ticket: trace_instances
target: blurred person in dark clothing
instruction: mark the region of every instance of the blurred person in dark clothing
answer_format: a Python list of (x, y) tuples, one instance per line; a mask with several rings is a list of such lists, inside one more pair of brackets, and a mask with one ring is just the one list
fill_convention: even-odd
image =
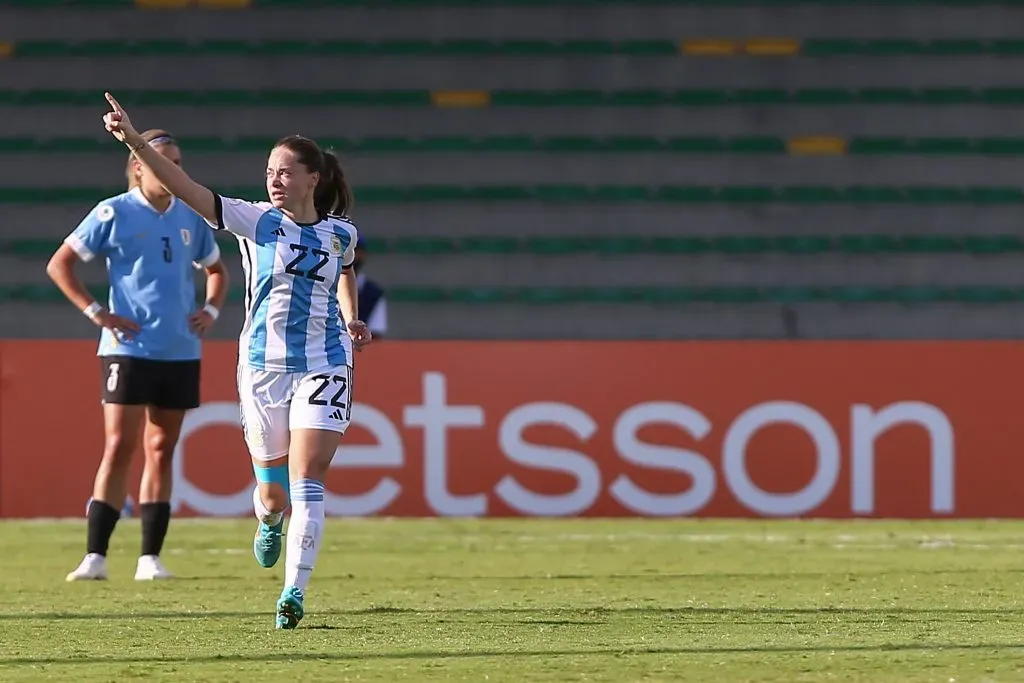
[(354, 267), (357, 274), (359, 309), (360, 314), (367, 324), (375, 340), (383, 339), (387, 333), (388, 317), (385, 290), (375, 281), (367, 277), (364, 271), (367, 257), (367, 246), (365, 240), (360, 239), (356, 245)]

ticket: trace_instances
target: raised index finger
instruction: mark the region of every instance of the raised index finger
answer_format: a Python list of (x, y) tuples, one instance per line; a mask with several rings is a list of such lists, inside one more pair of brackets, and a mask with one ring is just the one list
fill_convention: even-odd
[(114, 97), (111, 93), (105, 91), (105, 97), (110, 105), (115, 111), (120, 113), (124, 111), (120, 104)]

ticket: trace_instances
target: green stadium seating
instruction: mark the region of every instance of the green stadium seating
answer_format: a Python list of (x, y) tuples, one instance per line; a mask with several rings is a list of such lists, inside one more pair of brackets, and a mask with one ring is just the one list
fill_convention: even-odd
[[(404, 153), (608, 153), (732, 154), (787, 154), (787, 140), (780, 137), (759, 136), (726, 138), (698, 137), (613, 136), (607, 137), (565, 136), (530, 137), (526, 136), (447, 137), (422, 138), (383, 137), (349, 138), (319, 138), (321, 145), (345, 153), (375, 154)], [(853, 155), (989, 155), (1024, 156), (1024, 137), (875, 138), (854, 137), (849, 140), (847, 153)], [(0, 137), (0, 153), (37, 153), (48, 152), (71, 153), (106, 152), (113, 148), (109, 136), (84, 138), (68, 138)], [(178, 142), (191, 153), (238, 152), (266, 153), (276, 140), (271, 137), (242, 137), (233, 139), (184, 136)]]
[[(393, 252), (427, 256), (455, 253), (458, 249), (454, 240), (438, 237), (417, 238), (413, 237), (394, 241), (389, 246)], [(375, 242), (368, 239), (367, 244), (368, 248), (381, 247), (381, 241)], [(383, 252), (387, 249), (379, 249)]]
[[(126, 90), (115, 93), (119, 101), (126, 106), (171, 106), (178, 105), (201, 106), (279, 106), (283, 103), (294, 106), (429, 106), (432, 101), (428, 90), (402, 90), (372, 91), (368, 90), (278, 91), (273, 90), (255, 91), (225, 90), (187, 91), (157, 90)], [(83, 106), (96, 105), (98, 96), (102, 103), (102, 93), (92, 90), (0, 90), (0, 104), (24, 106)]]
[[(572, 6), (622, 4), (627, 0), (251, 0), (253, 6), (324, 7), (367, 6), (412, 7), (484, 5), (495, 6), (535, 6), (539, 5)], [(629, 0), (630, 4), (639, 5), (684, 6), (759, 6), (768, 7), (804, 4), (823, 5), (851, 5), (855, 0)], [(57, 6), (94, 7), (130, 7), (134, 4), (133, 0), (0, 0), (0, 6), (26, 6), (43, 8)], [(1007, 5), (1011, 6), (1024, 4), (1024, 0), (869, 0), (875, 4), (895, 6), (925, 6), (941, 5), (964, 6)]]
[[(869, 303), (895, 303), (907, 305), (947, 302), (970, 304), (1024, 302), (1024, 288), (978, 286), (944, 287), (872, 287), (828, 286), (824, 287), (718, 287), (680, 288), (636, 287), (577, 288), (567, 287), (515, 288), (466, 288), (388, 287), (389, 301), (420, 304), (444, 303), (487, 304), (515, 303), (537, 305), (587, 303), (594, 304), (674, 304), (697, 303), (732, 304), (782, 304), (832, 302), (848, 304)], [(53, 285), (20, 285), (0, 286), (0, 303), (56, 304), (66, 302), (63, 294)], [(243, 301), (243, 291), (236, 287), (230, 292), (229, 301), (236, 303)], [(105, 296), (105, 286), (91, 286), (89, 291), (99, 299)]]
[[(415, 186), (363, 186), (355, 188), (358, 201), (373, 204), (459, 202), (516, 202), (531, 201), (545, 203), (623, 203), (638, 202), (763, 204), (770, 203), (803, 204), (951, 204), (1000, 205), (1024, 203), (1024, 189), (1015, 187), (871, 186), (829, 187), (825, 186), (607, 186), (561, 185), (504, 186), (419, 185)], [(0, 187), (0, 203), (38, 204), (43, 203), (91, 203), (122, 192), (119, 187), (84, 187), (38, 188)], [(219, 187), (225, 196), (258, 199), (265, 196), (264, 187)]]
[(801, 42), (801, 54), (809, 56), (877, 56), (881, 57), (922, 55), (929, 56), (1019, 55), (1024, 53), (1024, 40), (1016, 39), (977, 40), (969, 39), (956, 39), (927, 41), (903, 39), (841, 40), (830, 39), (808, 39)]
[(678, 44), (670, 40), (640, 40), (618, 41), (584, 40), (554, 41), (532, 40), (500, 41), (476, 40), (408, 40), (374, 41), (340, 40), (316, 41), (199, 41), (193, 42), (156, 40), (146, 41), (104, 41), (71, 42), (57, 41), (28, 41), (16, 43), (15, 56), (40, 58), (67, 57), (173, 56), (188, 54), (216, 56), (233, 55), (295, 56), (299, 55), (378, 56), (384, 55), (405, 56), (581, 56), (622, 55), (643, 56), (662, 55), (675, 56), (679, 54)]
[[(375, 253), (430, 256), (441, 255), (495, 255), (528, 254), (542, 256), (589, 254), (623, 255), (628, 254), (695, 255), (714, 253), (729, 255), (780, 253), (798, 255), (833, 253), (874, 255), (892, 253), (957, 253), (992, 254), (1024, 252), (1024, 235), (908, 235), (867, 234), (859, 235), (763, 236), (751, 235), (707, 237), (648, 237), (624, 235), (591, 237), (543, 236), (524, 238), (478, 236), (458, 237), (434, 237), (366, 238), (367, 247)], [(15, 239), (0, 242), (0, 255), (30, 258), (47, 257), (59, 246), (59, 242), (47, 239)], [(224, 240), (221, 251), (237, 254), (238, 249), (236, 240)]]
[[(548, 234), (524, 237), (488, 234), (485, 220), (471, 236), (366, 237), (370, 249), (393, 264), (444, 257), (447, 265), (513, 256), (550, 266), (584, 267), (599, 255), (616, 264), (622, 256), (667, 257), (751, 263), (765, 254), (787, 257), (781, 268), (801, 264), (801, 257), (830, 256), (835, 278), (806, 286), (517, 286), (422, 286), (414, 279), (388, 289), (393, 303), (421, 305), (684, 305), (889, 304), (912, 306), (948, 303), (991, 305), (1024, 303), (1024, 287), (975, 285), (849, 286), (845, 272), (882, 256), (891, 266), (907, 255), (947, 254), (1002, 255), (1014, 258), (1024, 252), (1024, 234), (903, 234), (895, 223), (890, 233), (833, 234), (826, 220), (815, 234), (708, 234), (644, 235), (642, 226), (626, 226), (620, 235), (579, 236), (559, 234), (556, 217)], [(499, 57), (533, 65), (537, 58), (655, 58), (662, 67), (670, 60), (767, 58), (783, 66), (795, 59), (825, 60), (821, 64), (884, 64), (897, 58), (1024, 57), (1024, 38), (971, 38), (968, 26), (961, 37), (933, 40), (781, 36), (774, 45), (748, 43), (741, 37), (688, 35), (681, 25), (678, 37), (625, 40), (470, 39), (344, 40), (204, 40), (127, 37), (123, 40), (34, 40), (0, 44), (0, 54), (14, 69), (34, 67), (28, 60), (48, 60), (45, 69), (73, 60), (144, 58), (305, 57), (309, 56), (435, 58), (465, 61)], [(264, 107), (396, 107), (415, 115), (429, 107), (517, 109), (532, 109), (617, 107), (637, 116), (652, 107), (718, 107), (839, 108), (919, 106), (921, 110), (963, 105), (993, 108), (1024, 105), (1024, 84), (989, 87), (971, 80), (929, 81), (939, 87), (921, 87), (925, 79), (909, 78), (872, 88), (873, 79), (821, 81), (822, 87), (760, 87), (785, 84), (771, 79), (737, 88), (708, 81), (709, 87), (632, 88), (476, 90), (453, 82), (451, 92), (428, 89), (414, 79), (395, 89), (345, 90), (324, 89), (208, 90), (198, 80), (173, 91), (153, 90), (145, 83), (115, 94), (128, 106), (250, 109)], [(794, 185), (773, 185), (773, 177), (753, 178), (753, 185), (593, 185), (588, 183), (512, 184), (446, 184), (442, 175), (430, 185), (375, 185), (355, 187), (359, 204), (476, 203), (481, 211), (501, 211), (501, 203), (590, 204), (595, 212), (611, 205), (663, 204), (684, 213), (696, 204), (728, 204), (759, 212), (771, 204), (833, 207), (866, 205), (979, 207), (1024, 205), (1024, 189), (1016, 186), (920, 185), (908, 166), (895, 185), (824, 185), (814, 174), (792, 179)], [(807, 130), (808, 138), (773, 135), (701, 135), (657, 137), (638, 124), (633, 134), (611, 136), (526, 134), (411, 137), (398, 127), (387, 136), (321, 138), (320, 144), (348, 155), (443, 154), (606, 155), (624, 163), (639, 161), (623, 155), (762, 156), (829, 154), (876, 158), (908, 155), (932, 157), (1024, 156), (1024, 136), (986, 137), (984, 127), (964, 126), (955, 137), (833, 136), (826, 130)], [(389, 8), (506, 6), (569, 7), (584, 13), (598, 5), (739, 7), (856, 6), (856, 0), (340, 0), (248, 0), (250, 8), (359, 7)], [(48, 88), (46, 79), (35, 79), (26, 89), (0, 88), (0, 107), (103, 107), (102, 95), (85, 81), (66, 89)], [(47, 138), (41, 130), (30, 137), (0, 137), (0, 155), (114, 154), (119, 149), (107, 136)], [(66, 204), (75, 211), (122, 190), (118, 187), (71, 186), (67, 187), (0, 187), (0, 204)], [(187, 153), (265, 155), (274, 137), (182, 137)], [(31, 282), (0, 286), (0, 302), (63, 304), (64, 296), (41, 275)], [(75, 6), (134, 12), (154, 0), (0, 0), (0, 7), (47, 8)], [(58, 247), (58, 240), (0, 238), (0, 258), (42, 262)], [(1000, 5), (1024, 7), (1024, 0), (863, 0), (878, 5), (919, 7)], [(218, 187), (225, 195), (262, 199), (264, 187)], [(221, 248), (237, 259), (238, 243), (223, 238)], [(995, 175), (972, 178), (966, 173), (960, 183), (998, 181)], [(237, 284), (229, 297), (236, 307), (244, 298)], [(214, 8), (216, 0), (177, 3)], [(733, 133), (758, 132), (754, 127), (738, 127)], [(96, 297), (104, 296), (104, 286), (91, 286)]]
[[(373, 56), (392, 55), (397, 56), (508, 57), (625, 55), (630, 56), (681, 56), (679, 42), (671, 40), (567, 40), (563, 41), (529, 40), (464, 40), (401, 40), (367, 41), (346, 40), (302, 41), (279, 40), (257, 41), (227, 40), (203, 40), (191, 42), (168, 40), (142, 40), (26, 41), (17, 43), (14, 55), (21, 58), (156, 56), (201, 55), (213, 56), (234, 55), (292, 56), (303, 55)], [(977, 40), (961, 39), (928, 41), (904, 39), (853, 40), (835, 39), (809, 39), (801, 41), (799, 54), (815, 57), (869, 56), (1012, 56), (1024, 54), (1024, 39)]]
[[(865, 87), (858, 89), (804, 88), (789, 90), (785, 89), (571, 90), (499, 90), (490, 92), (490, 107), (565, 107), (588, 106), (643, 107), (653, 106), (808, 105), (812, 106), (913, 104), (936, 106), (970, 104), (1003, 105), (1024, 103), (1024, 87), (979, 88), (957, 87), (917, 89)], [(433, 106), (432, 92), (425, 90), (268, 90), (125, 90), (114, 93), (125, 106), (225, 106), (236, 107), (279, 106), (283, 103), (293, 106)], [(17, 106), (96, 106), (100, 94), (93, 90), (18, 90), (2, 89), (0, 93), (0, 105)]]

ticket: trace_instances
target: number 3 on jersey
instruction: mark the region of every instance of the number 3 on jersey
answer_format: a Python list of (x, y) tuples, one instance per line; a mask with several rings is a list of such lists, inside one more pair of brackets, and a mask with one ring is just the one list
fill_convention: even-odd
[[(329, 263), (330, 253), (320, 249), (313, 248), (300, 244), (290, 244), (289, 248), (298, 255), (287, 265), (284, 271), (294, 276), (307, 278), (316, 282), (323, 282), (327, 279), (318, 272)], [(315, 260), (307, 258), (311, 254)]]

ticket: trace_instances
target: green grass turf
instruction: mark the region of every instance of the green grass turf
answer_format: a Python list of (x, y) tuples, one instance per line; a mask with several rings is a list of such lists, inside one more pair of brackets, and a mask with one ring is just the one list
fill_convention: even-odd
[(519, 521), (451, 521), (331, 520), (306, 604), (307, 616), (296, 632), (274, 632), (272, 610), (280, 589), (281, 569), (259, 570), (250, 554), (252, 520), (174, 522), (163, 559), (180, 579), (155, 585), (131, 581), (140, 534), (135, 520), (120, 524), (111, 553), (110, 582), (66, 585), (62, 578), (81, 559), (85, 522), (69, 522), (0, 523), (0, 681), (302, 681), (707, 681), (1024, 681), (1023, 524), (1012, 522), (781, 522), (529, 520)]

